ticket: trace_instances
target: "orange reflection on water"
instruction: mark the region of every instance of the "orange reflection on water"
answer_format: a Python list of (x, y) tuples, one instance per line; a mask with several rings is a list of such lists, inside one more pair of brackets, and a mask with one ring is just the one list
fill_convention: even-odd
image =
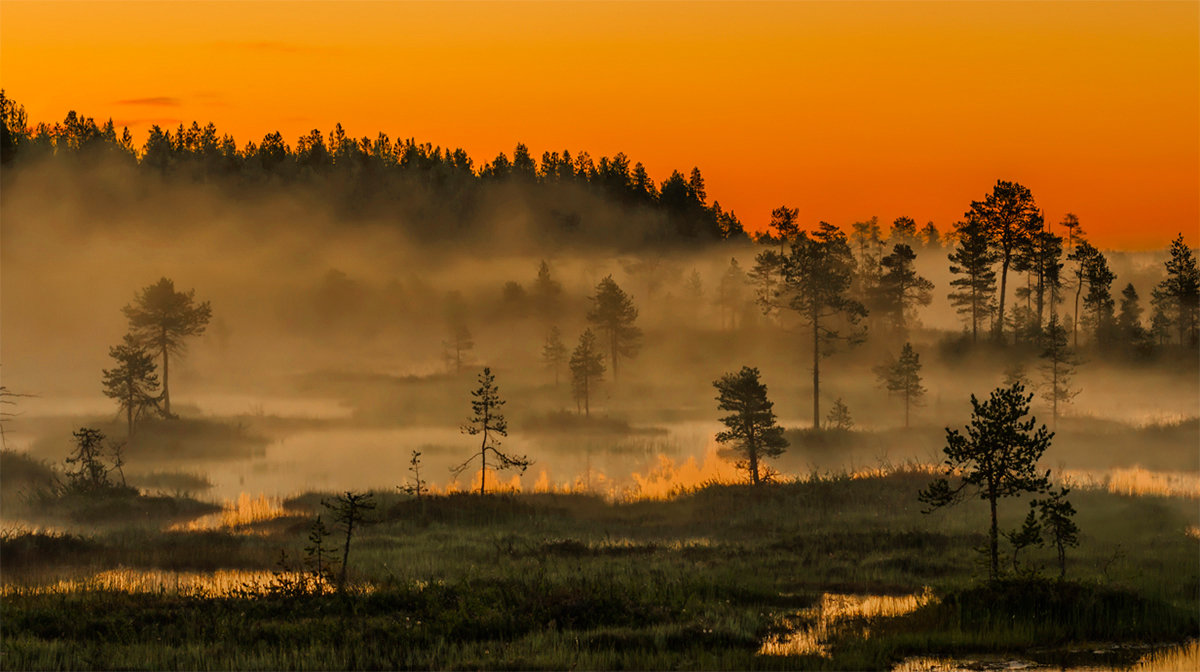
[(66, 578), (30, 584), (4, 584), (0, 589), (1, 595), (22, 594), (54, 594), (93, 591), (116, 591), (132, 593), (168, 593), (212, 597), (227, 596), (244, 590), (261, 591), (271, 584), (274, 577), (273, 572), (261, 570), (218, 570), (210, 572), (173, 571), (120, 568), (100, 572), (90, 576)]
[(1061, 472), (1060, 479), (1065, 485), (1087, 489), (1101, 489), (1116, 494), (1131, 496), (1148, 496), (1200, 498), (1200, 474), (1180, 471), (1154, 471), (1135, 466), (1131, 468), (1116, 468), (1102, 471), (1086, 470), (1065, 470)]
[(283, 507), (281, 498), (262, 495), (252, 496), (247, 493), (240, 493), (236, 501), (226, 501), (223, 505), (222, 511), (170, 526), (168, 531), (187, 531), (226, 530), (246, 533), (250, 532), (249, 527), (254, 524), (294, 514)]
[[(759, 655), (829, 655), (827, 644), (851, 619), (862, 619), (903, 616), (936, 599), (928, 589), (924, 593), (898, 596), (825, 593), (817, 606), (798, 612), (792, 617), (801, 623), (794, 631), (783, 637), (766, 641), (759, 650)], [(864, 626), (862, 633), (864, 638), (870, 634)]]

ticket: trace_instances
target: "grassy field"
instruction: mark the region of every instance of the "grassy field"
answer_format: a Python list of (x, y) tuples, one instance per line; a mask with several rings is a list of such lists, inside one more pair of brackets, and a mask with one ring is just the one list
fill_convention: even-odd
[[(913, 468), (865, 477), (833, 476), (764, 486), (709, 485), (660, 501), (611, 502), (583, 494), (455, 495), (421, 498), (378, 492), (371, 522), (353, 540), (349, 564), (350, 588), (342, 593), (300, 594), (271, 586), (281, 551), (296, 565), (323, 495), (314, 493), (283, 502), (283, 508), (241, 517), (230, 511), (206, 526), (168, 528), (143, 522), (91, 524), (86, 533), (8, 530), (0, 540), (3, 569), (3, 658), (5, 668), (252, 669), (431, 668), (511, 669), (618, 668), (653, 669), (885, 669), (909, 656), (1001, 652), (1061, 661), (1069, 645), (1084, 642), (1176, 642), (1198, 635), (1200, 598), (1196, 500), (1079, 490), (1072, 494), (1082, 532), (1080, 546), (1069, 553), (1068, 583), (1034, 576), (1057, 576), (1052, 550), (1037, 548), (1021, 557), (1022, 571), (1003, 584), (983, 585), (986, 512), (980, 501), (925, 515), (915, 497), (931, 476)], [(826, 594), (917, 596), (903, 613), (848, 612), (845, 619), (821, 629), (819, 647), (781, 646), (813, 626)], [(1016, 527), (1025, 503), (1005, 502), (1005, 528)], [(1130, 662), (1117, 653), (1108, 663)]]

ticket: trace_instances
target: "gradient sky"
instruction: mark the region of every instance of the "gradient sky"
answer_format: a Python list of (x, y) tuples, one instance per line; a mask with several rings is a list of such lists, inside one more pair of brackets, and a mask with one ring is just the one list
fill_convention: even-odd
[(887, 222), (902, 214), (946, 228), (1000, 178), (1028, 185), (1052, 222), (1074, 211), (1096, 242), (1105, 247), (1162, 248), (1180, 230), (1195, 245), (1200, 224), (1200, 3), (1194, 2), (553, 3), (19, 2), (0, 1), (0, 85), (38, 121), (60, 121), (70, 109), (131, 127), (140, 146), (149, 126), (212, 121), (243, 144), (279, 129), (290, 142), (314, 127), (326, 132), (339, 120), (353, 136), (387, 134), (466, 149), (480, 164), (524, 141), (533, 152), (586, 149), (595, 158), (623, 151), (662, 181), (672, 168), (701, 167), (710, 193), (754, 230), (764, 227), (773, 206), (797, 206), (806, 225), (823, 219), (841, 225), (876, 215)]

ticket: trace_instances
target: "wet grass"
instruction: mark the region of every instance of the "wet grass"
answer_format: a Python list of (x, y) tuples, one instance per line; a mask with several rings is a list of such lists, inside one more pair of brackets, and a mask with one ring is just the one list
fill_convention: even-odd
[[(451, 495), (415, 499), (395, 493), (377, 493), (376, 519), (355, 539), (349, 576), (362, 590), (347, 595), (287, 596), (251, 591), (242, 596), (212, 597), (169, 591), (133, 594), (91, 589), (49, 594), (13, 591), (0, 604), (5, 668), (436, 669), (690, 668), (697, 669), (885, 669), (904, 656), (935, 653), (1056, 651), (1080, 641), (1169, 641), (1196, 634), (1200, 587), (1196, 540), (1184, 531), (1197, 523), (1195, 500), (1164, 497), (1129, 497), (1096, 490), (1073, 493), (1083, 537), (1069, 557), (1070, 584), (1044, 579), (980, 587), (986, 512), (980, 501), (928, 516), (921, 513), (914, 494), (930, 476), (912, 469), (863, 479), (840, 475), (763, 487), (711, 485), (662, 501), (611, 502), (583, 494)], [(301, 557), (309, 518), (328, 494), (313, 493), (282, 503), (290, 514), (253, 531), (166, 532), (142, 525), (83, 535), (13, 532), (0, 538), (5, 584), (34, 583), (121, 567), (160, 570), (272, 569), (281, 549)], [(938, 599), (908, 615), (869, 622), (870, 638), (854, 627), (830, 645), (831, 655), (764, 656), (758, 653), (763, 640), (786, 632), (791, 615), (817, 604), (824, 592), (918, 594), (927, 586)], [(1022, 562), (1052, 576), (1053, 552), (1035, 548)], [(1025, 504), (1006, 502), (1004, 526), (1017, 525)]]

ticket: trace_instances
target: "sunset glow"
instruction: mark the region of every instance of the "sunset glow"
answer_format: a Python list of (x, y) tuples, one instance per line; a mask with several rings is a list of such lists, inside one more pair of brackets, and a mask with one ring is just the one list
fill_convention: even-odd
[(140, 147), (150, 126), (211, 121), (243, 145), (278, 129), (290, 143), (314, 127), (326, 133), (338, 122), (357, 137), (380, 133), (466, 149), (478, 166), (524, 141), (532, 151), (585, 150), (597, 158), (623, 151), (661, 181), (674, 169), (702, 168), (711, 198), (734, 210), (750, 230), (763, 229), (774, 206), (796, 205), (806, 226), (823, 219), (842, 226), (875, 215), (887, 222), (902, 214), (946, 228), (999, 179), (1017, 180), (1031, 189), (1050, 222), (1074, 211), (1100, 246), (1161, 249), (1180, 230), (1194, 245), (1200, 216), (1200, 6), (1193, 2), (1001, 3), (980, 2), (794, 3), (76, 3), (4, 1), (0, 7), (0, 86), (28, 110), (31, 123), (61, 121), (69, 110), (129, 127)]

